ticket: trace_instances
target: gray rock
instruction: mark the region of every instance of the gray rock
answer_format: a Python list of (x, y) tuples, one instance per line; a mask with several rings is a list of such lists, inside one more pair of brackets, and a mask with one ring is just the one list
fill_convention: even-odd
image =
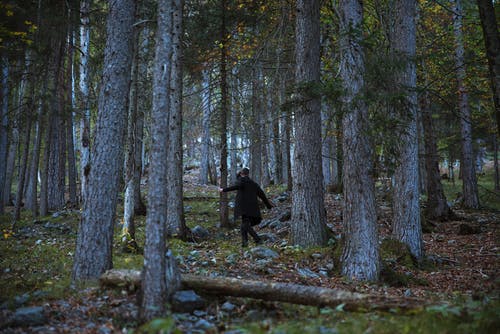
[(316, 273), (311, 270), (312, 269), (306, 268), (298, 268), (297, 270), (300, 275), (307, 278), (320, 278), (320, 276)]
[(312, 255), (311, 253), (311, 258), (316, 259), (322, 259), (323, 257), (324, 256), (320, 253), (313, 253)]
[(225, 259), (225, 262), (229, 264), (232, 264), (236, 262), (238, 258), (238, 254), (233, 253), (233, 254), (228, 255)]
[(47, 318), (45, 316), (43, 307), (39, 306), (34, 307), (25, 307), (17, 309), (13, 315), (12, 322), (14, 326), (36, 326), (45, 324), (47, 322)]
[(289, 194), (287, 193), (283, 193), (281, 194), (277, 197), (274, 199), (279, 202), (284, 202), (288, 200), (289, 198)]
[(178, 291), (173, 295), (172, 300), (172, 308), (174, 312), (185, 313), (191, 313), (195, 310), (205, 307), (205, 300), (197, 294), (192, 290), (184, 290), (182, 291)]
[(198, 240), (205, 240), (209, 238), (210, 234), (207, 229), (204, 228), (198, 225), (192, 229), (192, 231), (193, 237)]
[(14, 297), (15, 308), (16, 307), (20, 307), (25, 304), (30, 300), (30, 295), (27, 293), (25, 293), (19, 296)]
[(280, 255), (276, 252), (266, 247), (260, 246), (261, 247), (256, 247), (251, 249), (250, 252), (254, 257), (262, 259), (267, 259), (272, 258), (272, 259), (280, 257), (278, 256)]
[(231, 312), (236, 309), (236, 306), (233, 304), (227, 301), (223, 304), (222, 303), (221, 310), (227, 312)]
[(201, 319), (197, 321), (194, 326), (196, 329), (200, 329), (204, 331), (212, 331), (216, 329), (216, 326), (208, 321), (204, 319)]

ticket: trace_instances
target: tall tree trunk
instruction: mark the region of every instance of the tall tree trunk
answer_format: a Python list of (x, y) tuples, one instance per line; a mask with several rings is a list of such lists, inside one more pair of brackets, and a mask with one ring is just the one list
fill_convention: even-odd
[(74, 59), (74, 50), (73, 37), (74, 33), (72, 23), (70, 22), (69, 27), (70, 31), (68, 39), (68, 47), (66, 81), (66, 97), (63, 101), (65, 102), (66, 108), (64, 108), (66, 125), (66, 138), (68, 178), (68, 187), (69, 193), (68, 202), (71, 207), (78, 207), (77, 190), (77, 181), (76, 158), (75, 154), (74, 131), (73, 109), (74, 103), (73, 96), (73, 71), (75, 62)]
[[(88, 190), (84, 202), (82, 217), (79, 227), (72, 276), (73, 281), (77, 281), (96, 278), (112, 266), (112, 256), (113, 236), (116, 213), (116, 207), (123, 166), (123, 152), (127, 110), (128, 105), (133, 35), (133, 25), (135, 9), (135, 0), (124, 0), (119, 2), (110, 2), (109, 12), (107, 22), (107, 37), (104, 55), (104, 67), (101, 88), (98, 104), (99, 113), (97, 119), (95, 141), (93, 148), (88, 183)], [(162, 70), (158, 69), (162, 75)]]
[(159, 0), (158, 5), (158, 23), (156, 41), (156, 49), (154, 65), (153, 96), (153, 102), (151, 132), (152, 141), (151, 146), (151, 161), (149, 175), (149, 184), (146, 225), (146, 239), (144, 253), (144, 266), (142, 282), (142, 294), (139, 302), (140, 306), (139, 315), (140, 319), (146, 321), (164, 315), (168, 296), (167, 287), (168, 283), (166, 275), (167, 263), (165, 256), (166, 249), (165, 238), (166, 234), (168, 185), (167, 176), (168, 168), (166, 163), (168, 154), (167, 142), (169, 138), (168, 131), (168, 111), (171, 106), (170, 86), (172, 46), (172, 10), (173, 2), (169, 0)]
[(182, 127), (183, 113), (182, 115), (183, 71), (182, 63), (183, 55), (182, 39), (183, 31), (183, 12), (184, 0), (173, 0), (172, 59), (172, 66), (169, 92), (171, 95), (169, 116), (168, 141), (167, 163), (168, 196), (167, 234), (171, 235), (176, 234), (182, 239), (186, 239), (188, 233), (188, 229), (185, 222), (183, 207), (183, 168)]
[(330, 120), (330, 116), (326, 110), (327, 106), (324, 106), (321, 114), (322, 122), (322, 160), (323, 180), (323, 184), (325, 191), (331, 191), (333, 184), (333, 166), (332, 162), (334, 161), (333, 139), (331, 125), (334, 123)]
[(44, 101), (43, 97), (46, 91), (46, 80), (43, 85), (42, 92), (42, 97), (39, 98), (37, 109), (37, 117), (35, 125), (35, 130), (33, 144), (33, 148), (31, 154), (32, 157), (29, 169), (29, 173), (27, 190), (26, 195), (26, 208), (31, 211), (33, 217), (37, 216), (37, 190), (38, 180), (37, 176), (39, 169), (40, 152), (42, 135), (43, 123), (43, 111)]
[(205, 68), (202, 73), (202, 104), (203, 108), (202, 123), (202, 136), (200, 170), (199, 179), (199, 183), (204, 185), (208, 184), (209, 165), (210, 149), (210, 122), (211, 110), (210, 77), (210, 72), (208, 68)]
[(427, 194), (426, 213), (426, 218), (433, 220), (448, 220), (452, 214), (452, 212), (448, 205), (441, 182), (441, 177), (439, 169), (439, 158), (436, 137), (434, 129), (430, 102), (429, 100), (428, 93), (425, 93), (422, 111), (422, 122), (424, 134), (426, 171), (426, 190)]
[(257, 70), (260, 65), (256, 64), (253, 66), (252, 77), (252, 109), (251, 124), (249, 137), (250, 141), (250, 169), (253, 180), (260, 184), (262, 180), (262, 135), (261, 131), (262, 121), (262, 110), (260, 100), (262, 92), (260, 88), (260, 78), (258, 70)]
[(393, 189), (393, 236), (398, 240), (407, 245), (412, 255), (420, 261), (423, 256), (423, 246), (421, 225), (419, 196), (420, 196), (418, 144), (417, 117), (417, 110), (418, 104), (416, 88), (416, 67), (415, 63), (416, 47), (416, 8), (417, 2), (413, 0), (402, 0), (395, 3), (394, 27), (391, 33), (391, 46), (393, 53), (405, 66), (396, 75), (396, 87), (404, 91), (404, 98), (401, 106), (396, 106), (402, 118), (406, 120), (406, 124), (399, 135), (400, 143), (398, 150), (399, 161), (394, 174), (395, 183)]
[[(227, 165), (228, 152), (227, 147), (227, 105), (228, 99), (227, 74), (227, 62), (228, 54), (226, 18), (227, 0), (221, 0), (221, 16), (220, 35), (221, 39), (220, 56), (220, 88), (221, 92), (220, 115), (220, 187), (224, 188), (227, 187), (228, 174)], [(221, 227), (228, 228), (232, 226), (229, 220), (229, 213), (227, 192), (220, 192), (220, 221)]]
[(492, 0), (477, 0), (479, 11), (486, 49), (486, 54), (488, 61), (490, 77), (490, 81), (492, 90), (496, 117), (498, 135), (500, 136), (500, 35), (495, 14), (495, 10)]
[(463, 184), (463, 205), (468, 208), (479, 208), (479, 200), (476, 175), (475, 174), (472, 140), (472, 130), (471, 113), (468, 101), (468, 93), (465, 84), (466, 71), (465, 70), (464, 47), (462, 27), (463, 13), (461, 4), (461, 0), (454, 0), (454, 10), (453, 23), (455, 39), (455, 55), (458, 97), (458, 102), (461, 130), (462, 152), (462, 156), (460, 168)]
[[(11, 191), (12, 187), (12, 183), (14, 175), (16, 155), (19, 148), (19, 142), (20, 138), (19, 129), (19, 114), (12, 112), (8, 112), (9, 116), (10, 129), (10, 136), (8, 149), (8, 153), (6, 162), (5, 177), (5, 181), (3, 193), (3, 205), (12, 205), (12, 195)], [(7, 94), (7, 100), (8, 98), (8, 92)]]
[(9, 70), (9, 61), (5, 51), (0, 54), (1, 85), (0, 92), (0, 158), (0, 214), (4, 213), (4, 208), (5, 204), (4, 200), (6, 196), (5, 190), (6, 180), (6, 175), (8, 150), (8, 126), (9, 122), (8, 111), (8, 102), (9, 88), (8, 84)]
[(344, 84), (345, 94), (343, 103), (345, 110), (342, 123), (343, 129), (343, 174), (344, 202), (343, 215), (345, 227), (344, 237), (345, 241), (342, 257), (342, 274), (350, 279), (378, 281), (380, 268), (374, 187), (372, 153), (372, 147), (368, 132), (368, 109), (361, 96), (364, 86), (364, 54), (361, 46), (363, 14), (363, 8), (361, 0), (341, 0), (340, 5), (340, 21), (342, 32), (341, 45), (341, 77)]
[(40, 216), (46, 216), (48, 213), (48, 171), (50, 151), (50, 144), (49, 146), (52, 128), (49, 126), (50, 122), (50, 113), (48, 113), (46, 131), (45, 130), (44, 141), (45, 145), (44, 149), (41, 169), (40, 188)]
[(48, 198), (48, 210), (61, 210), (65, 205), (65, 144), (64, 119), (63, 112), (64, 102), (63, 91), (64, 87), (63, 78), (64, 74), (62, 70), (62, 58), (64, 46), (64, 35), (60, 32), (53, 42), (53, 58), (50, 72), (54, 74), (51, 80), (52, 86), (50, 90), (50, 120), (49, 124), (51, 136), (48, 145), (50, 145), (50, 150), (48, 170)]
[(300, 100), (295, 112), (295, 144), (293, 174), (293, 193), (291, 229), (291, 237), (293, 244), (305, 247), (325, 245), (328, 239), (324, 201), (321, 149), (321, 105), (320, 98), (313, 93), (315, 85), (319, 85), (320, 79), (320, 0), (297, 0), (296, 39), (296, 66), (295, 79), (299, 92)]
[(91, 139), (90, 126), (90, 117), (91, 113), (90, 108), (90, 96), (89, 94), (90, 80), (89, 72), (90, 68), (89, 57), (90, 59), (90, 24), (89, 20), (90, 6), (90, 0), (81, 0), (80, 5), (80, 19), (81, 23), (80, 30), (80, 73), (79, 77), (80, 99), (80, 107), (82, 111), (80, 126), (80, 167), (81, 199), (82, 203), (84, 202), (87, 189), (88, 179), (90, 168), (90, 143)]
[(494, 148), (493, 152), (494, 166), (494, 180), (495, 188), (493, 188), (497, 191), (500, 191), (500, 175), (499, 171), (498, 152), (499, 151), (498, 144), (498, 139), (496, 135), (494, 135), (493, 138), (493, 144)]
[[(139, 248), (136, 239), (136, 232), (134, 219), (135, 213), (135, 196), (137, 196), (134, 186), (135, 155), (136, 143), (136, 123), (138, 111), (138, 81), (139, 79), (138, 68), (140, 60), (139, 53), (140, 37), (141, 33), (134, 31), (134, 54), (132, 62), (131, 73), (130, 102), (128, 112), (125, 161), (124, 164), (124, 180), (125, 186), (124, 197), (123, 222), (121, 240), (122, 252), (137, 252)], [(135, 18), (138, 22), (140, 17), (138, 8), (136, 8), (137, 12)]]
[(19, 172), (17, 190), (15, 205), (14, 220), (19, 221), (21, 217), (21, 209), (23, 201), (24, 195), (24, 188), (26, 171), (28, 163), (29, 143), (30, 143), (31, 125), (32, 123), (30, 115), (28, 115), (25, 127), (24, 140), (22, 147), (23, 150)]

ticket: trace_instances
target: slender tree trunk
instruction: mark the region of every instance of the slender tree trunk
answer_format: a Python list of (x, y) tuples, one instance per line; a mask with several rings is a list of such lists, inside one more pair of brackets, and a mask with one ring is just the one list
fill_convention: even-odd
[(498, 140), (496, 135), (494, 135), (493, 138), (494, 151), (493, 155), (494, 165), (494, 179), (495, 189), (496, 191), (500, 191), (500, 175), (499, 171), (498, 154), (499, 149), (498, 148)]
[(23, 193), (24, 188), (26, 171), (28, 163), (29, 144), (30, 142), (31, 126), (32, 122), (30, 117), (28, 117), (25, 127), (26, 127), (24, 137), (23, 147), (22, 145), (23, 150), (19, 172), (17, 190), (15, 205), (14, 220), (19, 221), (21, 217), (21, 209), (23, 201), (24, 195), (24, 191)]
[[(238, 169), (238, 153), (237, 155), (238, 147), (238, 139), (237, 132), (239, 129), (238, 125), (239, 123), (239, 117), (240, 111), (239, 100), (237, 93), (232, 95), (233, 106), (231, 109), (231, 123), (230, 146), (230, 167), (229, 178), (231, 183), (234, 184), (236, 181), (236, 176)], [(237, 88), (236, 90), (240, 90), (240, 83), (237, 78), (235, 84)], [(233, 76), (237, 77), (238, 73), (233, 69)]]
[(199, 183), (204, 185), (208, 184), (209, 165), (210, 149), (210, 125), (211, 105), (210, 82), (210, 72), (207, 68), (203, 70), (202, 89), (202, 103), (203, 107), (202, 126), (202, 136), (201, 159), (200, 166)]
[(260, 102), (261, 95), (260, 80), (257, 69), (259, 65), (255, 64), (252, 73), (252, 113), (250, 131), (250, 169), (253, 180), (258, 183), (261, 183), (262, 179), (262, 135), (261, 130), (262, 122), (261, 118), (262, 110)]
[(47, 118), (47, 123), (44, 139), (45, 146), (43, 154), (42, 164), (41, 168), (40, 189), (40, 216), (44, 216), (48, 215), (48, 171), (50, 151), (50, 141), (52, 128), (47, 125), (50, 124), (50, 112)]
[[(135, 154), (136, 144), (136, 122), (138, 111), (138, 82), (139, 78), (138, 71), (138, 65), (140, 61), (139, 57), (140, 33), (134, 30), (134, 54), (132, 62), (131, 73), (130, 104), (129, 104), (127, 125), (126, 148), (124, 167), (124, 181), (125, 185), (124, 200), (124, 213), (121, 240), (122, 252), (137, 252), (139, 248), (136, 240), (134, 216), (135, 214), (135, 196), (137, 196), (134, 186)], [(139, 22), (139, 8), (137, 11), (135, 19)]]
[(80, 5), (80, 19), (81, 23), (80, 30), (80, 69), (79, 84), (81, 97), (80, 98), (80, 104), (82, 112), (80, 124), (80, 139), (81, 143), (80, 160), (81, 201), (84, 202), (87, 189), (88, 179), (90, 168), (90, 143), (91, 139), (90, 128), (90, 117), (91, 113), (90, 108), (90, 96), (89, 94), (90, 80), (89, 72), (90, 66), (89, 60), (90, 56), (90, 24), (89, 20), (90, 4), (90, 0), (81, 0)]
[(37, 176), (39, 169), (40, 152), (42, 135), (43, 110), (44, 102), (43, 97), (46, 91), (46, 80), (43, 85), (42, 92), (42, 97), (39, 98), (37, 109), (37, 117), (35, 125), (35, 130), (33, 144), (33, 148), (31, 153), (32, 157), (29, 169), (29, 173), (27, 190), (26, 195), (26, 208), (31, 211), (33, 217), (37, 216), (37, 190), (38, 180)]
[(182, 63), (183, 55), (182, 41), (183, 29), (183, 12), (184, 0), (173, 0), (172, 58), (172, 66), (170, 83), (171, 105), (169, 115), (169, 131), (167, 161), (170, 163), (167, 165), (168, 195), (167, 235), (177, 234), (181, 239), (186, 239), (188, 233), (188, 229), (185, 222), (183, 207), (183, 158), (182, 127), (183, 113), (182, 115), (183, 71)]
[(74, 62), (73, 27), (70, 21), (70, 33), (68, 39), (68, 54), (67, 58), (68, 60), (66, 78), (67, 82), (66, 87), (66, 95), (65, 104), (67, 107), (63, 109), (66, 113), (65, 117), (66, 119), (66, 139), (67, 157), (68, 179), (68, 185), (69, 195), (68, 202), (71, 207), (78, 207), (77, 190), (77, 181), (76, 158), (75, 154), (74, 131), (73, 108), (74, 104), (73, 95), (73, 76)]
[(0, 214), (4, 213), (4, 208), (5, 204), (4, 200), (7, 194), (5, 193), (7, 161), (8, 151), (8, 127), (9, 129), (8, 105), (9, 85), (8, 87), (9, 67), (9, 61), (5, 51), (0, 54), (1, 85), (0, 92), (0, 142)]
[(345, 110), (342, 123), (343, 129), (343, 175), (344, 201), (343, 216), (345, 228), (344, 234), (345, 242), (341, 258), (342, 266), (341, 273), (350, 279), (378, 281), (380, 269), (374, 186), (373, 176), (372, 147), (368, 132), (368, 109), (361, 96), (364, 86), (364, 55), (361, 45), (361, 27), (363, 20), (363, 6), (361, 0), (341, 0), (340, 5), (340, 21), (342, 32), (341, 45), (341, 76), (345, 88), (344, 105)]
[(461, 4), (461, 0), (455, 0), (453, 23), (455, 39), (455, 52), (456, 72), (458, 88), (458, 100), (461, 130), (462, 150), (462, 156), (460, 168), (463, 184), (463, 205), (468, 208), (479, 208), (479, 199), (475, 172), (472, 141), (472, 128), (471, 113), (468, 101), (468, 93), (465, 84), (465, 79), (466, 73), (465, 69), (464, 48), (462, 27), (463, 13)]
[(496, 117), (498, 135), (500, 136), (500, 37), (495, 10), (492, 0), (477, 0), (479, 11), (486, 49), (486, 54), (488, 61), (490, 77), (490, 81), (492, 90)]
[(328, 114), (325, 106), (321, 114), (322, 122), (322, 160), (323, 180), (323, 184), (325, 191), (329, 191), (332, 187), (333, 183), (332, 176), (333, 172), (332, 167), (332, 163), (334, 155), (333, 146), (333, 138), (331, 134), (332, 132), (330, 127), (332, 123)]
[[(228, 99), (227, 74), (227, 60), (228, 56), (227, 43), (226, 11), (227, 5), (227, 0), (221, 0), (221, 17), (220, 34), (221, 38), (220, 57), (220, 88), (221, 92), (220, 131), (220, 187), (224, 188), (227, 187), (228, 174), (227, 165), (228, 152), (227, 147), (227, 105)], [(229, 213), (227, 192), (220, 192), (220, 219), (221, 227), (228, 228), (232, 226), (229, 220)]]
[[(92, 154), (88, 183), (88, 190), (84, 200), (83, 212), (79, 227), (72, 276), (72, 281), (78, 281), (97, 278), (105, 271), (112, 267), (112, 257), (113, 235), (119, 189), (123, 166), (123, 152), (127, 111), (128, 106), (133, 35), (133, 28), (135, 8), (135, 0), (124, 0), (119, 2), (110, 2), (107, 24), (107, 37), (104, 55), (104, 67), (100, 94), (98, 104), (99, 112), (96, 125), (96, 134)], [(157, 69), (163, 75), (162, 68)]]
[(164, 315), (168, 296), (167, 289), (168, 284), (166, 275), (167, 263), (165, 256), (166, 249), (165, 238), (166, 234), (168, 185), (167, 176), (168, 168), (166, 163), (168, 154), (167, 142), (169, 137), (167, 130), (168, 126), (168, 111), (171, 106), (170, 97), (170, 79), (172, 67), (171, 61), (172, 51), (172, 10), (173, 2), (169, 0), (159, 0), (158, 5), (158, 23), (156, 41), (156, 49), (154, 65), (153, 96), (153, 102), (151, 132), (152, 141), (151, 146), (151, 161), (149, 175), (149, 185), (146, 225), (146, 240), (144, 252), (144, 267), (142, 281), (142, 294), (139, 302), (140, 306), (139, 317), (143, 322)]
[(433, 124), (430, 101), (429, 100), (428, 93), (424, 93), (424, 105), (422, 109), (422, 120), (424, 135), (425, 151), (426, 173), (426, 188), (427, 196), (426, 215), (428, 219), (435, 220), (447, 220), (452, 214), (451, 210), (448, 205), (441, 182), (441, 177), (439, 169), (439, 158), (436, 137)]
[[(11, 114), (9, 111), (10, 135), (11, 133), (9, 144), (7, 160), (5, 174), (5, 179), (3, 203), (5, 205), (12, 205), (12, 183), (14, 175), (15, 163), (16, 155), (19, 148), (19, 114), (12, 112)], [(7, 97), (8, 100), (8, 94)]]
[(422, 236), (419, 196), (420, 195), (417, 116), (418, 102), (416, 88), (416, 67), (415, 63), (416, 49), (416, 8), (417, 2), (413, 0), (396, 1), (394, 29), (391, 34), (391, 44), (392, 50), (397, 59), (403, 61), (405, 67), (396, 74), (396, 86), (404, 91), (405, 96), (402, 107), (399, 112), (407, 122), (399, 135), (400, 141), (399, 152), (399, 161), (394, 174), (395, 184), (393, 188), (393, 237), (407, 245), (412, 255), (420, 261), (424, 254)]
[(291, 231), (292, 243), (305, 247), (325, 245), (328, 239), (324, 201), (321, 148), (321, 103), (319, 97), (309, 92), (314, 91), (314, 85), (318, 85), (320, 80), (320, 0), (297, 0), (296, 37), (296, 69), (295, 76), (296, 84), (299, 88), (300, 102), (295, 111), (295, 144), (293, 174), (293, 193)]
[(53, 43), (53, 59), (50, 72), (54, 73), (51, 79), (52, 85), (50, 92), (50, 119), (49, 124), (51, 136), (49, 141), (50, 149), (48, 172), (48, 179), (47, 198), (49, 210), (61, 210), (65, 205), (65, 155), (65, 139), (63, 111), (64, 98), (62, 94), (63, 84), (62, 57), (64, 41), (64, 36), (61, 32)]

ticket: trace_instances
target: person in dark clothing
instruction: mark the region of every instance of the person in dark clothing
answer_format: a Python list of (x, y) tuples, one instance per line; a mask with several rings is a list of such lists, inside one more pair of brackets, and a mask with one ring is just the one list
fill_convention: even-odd
[(258, 197), (262, 200), (268, 209), (272, 208), (274, 206), (271, 201), (269, 201), (261, 187), (249, 177), (249, 168), (244, 168), (239, 173), (235, 185), (225, 188), (219, 188), (219, 192), (227, 192), (237, 190), (235, 201), (235, 217), (242, 217), (241, 229), (242, 243), (243, 248), (248, 246), (248, 235), (249, 233), (257, 244), (261, 244), (261, 239), (255, 231), (252, 226), (259, 224), (262, 219), (258, 201)]

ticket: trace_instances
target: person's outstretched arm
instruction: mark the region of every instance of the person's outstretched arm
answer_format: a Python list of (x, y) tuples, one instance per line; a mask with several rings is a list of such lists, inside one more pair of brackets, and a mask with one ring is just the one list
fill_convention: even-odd
[(270, 209), (275, 206), (267, 197), (264, 192), (260, 187), (258, 187), (257, 194), (261, 199), (264, 203), (268, 209)]

